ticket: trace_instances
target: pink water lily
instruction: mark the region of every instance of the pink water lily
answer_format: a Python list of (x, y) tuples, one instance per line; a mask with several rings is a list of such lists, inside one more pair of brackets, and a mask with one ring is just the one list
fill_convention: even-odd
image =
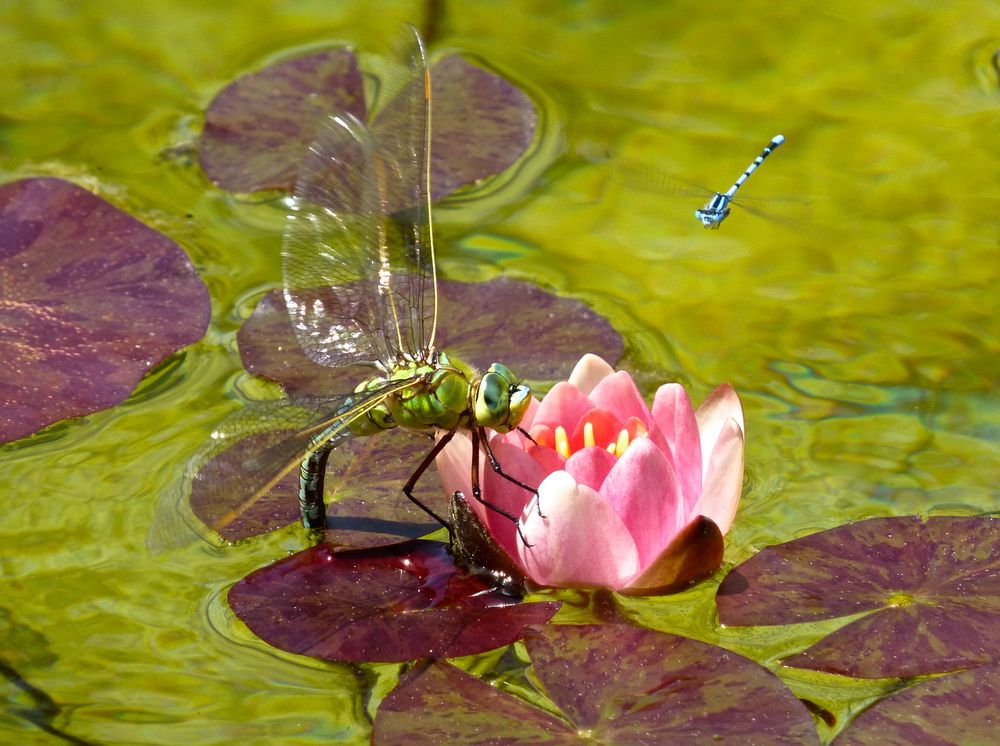
[(533, 401), (521, 425), (532, 439), (516, 431), (491, 435), (490, 444), (505, 473), (538, 488), (537, 496), (495, 473), (480, 455), (480, 473), (484, 499), (519, 517), (519, 526), (471, 498), (471, 439), (457, 435), (438, 457), (437, 464), (447, 492), (460, 491), (492, 540), (507, 555), (522, 574), (537, 585), (559, 587), (602, 587), (635, 594), (672, 591), (718, 568), (722, 560), (723, 536), (732, 526), (743, 484), (744, 427), (741, 403), (729, 384), (718, 386), (695, 411), (681, 384), (661, 385), (649, 407), (626, 371), (615, 372), (601, 357), (585, 355), (566, 382), (557, 383), (540, 402)]

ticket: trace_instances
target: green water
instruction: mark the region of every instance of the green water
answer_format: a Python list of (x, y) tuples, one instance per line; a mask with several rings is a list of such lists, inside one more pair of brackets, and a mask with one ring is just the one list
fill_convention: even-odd
[[(443, 206), (437, 213), (443, 274), (465, 280), (508, 274), (583, 300), (611, 320), (627, 339), (627, 365), (648, 390), (664, 380), (683, 380), (698, 401), (718, 382), (731, 381), (746, 408), (748, 483), (726, 557), (736, 563), (766, 545), (873, 515), (979, 513), (1000, 508), (1000, 407), (997, 403), (1000, 249), (1000, 85), (989, 59), (1000, 43), (1000, 5), (991, 0), (842, 2), (708, 4), (685, 1), (642, 10), (619, 3), (485, 3), (444, 4), (436, 46), (471, 51), (526, 88), (544, 111), (539, 145), (525, 169), (485, 202)], [(301, 47), (349, 39), (363, 48), (384, 43), (404, 21), (423, 22), (423, 7), (411, 3), (247, 2), (235, 3), (7, 1), (0, 10), (0, 177), (57, 174), (83, 184), (181, 243), (211, 289), (214, 317), (208, 335), (150, 376), (127, 403), (0, 449), (0, 657), (60, 708), (50, 725), (90, 742), (150, 744), (368, 742), (367, 712), (392, 684), (395, 667), (358, 670), (279, 653), (256, 641), (227, 611), (224, 589), (250, 571), (303, 545), (293, 529), (231, 549), (196, 544), (153, 557), (145, 545), (156, 502), (215, 423), (258, 385), (241, 372), (233, 336), (260, 293), (279, 281), (280, 214), (214, 190), (190, 160), (204, 105), (230, 79)], [(618, 176), (622, 163), (641, 161), (713, 189), (725, 189), (774, 133), (788, 141), (746, 185), (747, 196), (799, 195), (810, 201), (785, 223), (764, 221), (736, 210), (717, 233), (703, 230), (691, 214), (701, 201), (635, 190)], [(638, 622), (722, 643), (767, 664), (817, 638), (817, 629), (752, 634), (715, 628), (712, 581), (677, 598), (623, 602)], [(843, 718), (881, 691), (880, 686), (778, 671), (793, 689)], [(14, 713), (39, 704), (7, 682), (0, 743), (58, 743)], [(490, 657), (468, 665), (487, 672)]]

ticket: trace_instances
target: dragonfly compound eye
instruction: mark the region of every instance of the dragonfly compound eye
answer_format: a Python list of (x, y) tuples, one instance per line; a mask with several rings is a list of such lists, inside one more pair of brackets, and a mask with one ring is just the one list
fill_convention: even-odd
[(516, 382), (516, 378), (510, 369), (501, 364), (493, 364), (482, 378), (476, 395), (475, 414), (477, 424), (497, 430), (501, 432), (506, 432), (516, 427), (524, 415), (530, 402), (530, 391), (528, 387)]

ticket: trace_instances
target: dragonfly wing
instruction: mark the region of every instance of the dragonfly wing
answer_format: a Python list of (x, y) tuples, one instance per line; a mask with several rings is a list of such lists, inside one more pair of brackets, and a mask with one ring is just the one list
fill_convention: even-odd
[(415, 30), (410, 33), (403, 64), (385, 76), (383, 89), (393, 93), (370, 128), (348, 114), (334, 114), (325, 120), (301, 168), (283, 245), (286, 302), (298, 340), (313, 361), (330, 367), (353, 363), (377, 363), (389, 371), (404, 352), (418, 357), (432, 346), (436, 308), (435, 272), (429, 208), (429, 82), (424, 51)]
[(296, 337), (310, 359), (317, 363), (332, 367), (355, 363), (386, 364), (393, 359), (395, 350), (383, 333), (390, 321), (383, 317), (384, 305), (378, 297), (377, 247), (380, 241), (380, 215), (374, 173), (373, 144), (366, 128), (350, 114), (326, 117), (301, 167), (284, 235), (283, 250), (284, 296)]
[(667, 172), (648, 163), (632, 161), (617, 162), (612, 168), (612, 177), (614, 181), (631, 190), (680, 197), (692, 197), (711, 198), (715, 193), (702, 187), (682, 180)]

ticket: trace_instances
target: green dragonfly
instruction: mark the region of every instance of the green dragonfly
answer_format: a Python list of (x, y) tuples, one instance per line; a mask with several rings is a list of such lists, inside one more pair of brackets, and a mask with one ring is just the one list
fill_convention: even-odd
[[(473, 446), (472, 473), (473, 497), (515, 522), (517, 517), (485, 501), (478, 486), (480, 447), (497, 473), (533, 493), (535, 489), (504, 473), (489, 445), (486, 428), (504, 433), (517, 428), (530, 403), (530, 390), (507, 366), (495, 362), (483, 373), (435, 347), (438, 301), (430, 199), (431, 89), (425, 50), (417, 31), (408, 28), (403, 63), (379, 85), (391, 97), (370, 128), (347, 112), (327, 116), (307, 154), (290, 205), (282, 252), (285, 301), (298, 342), (312, 361), (335, 370), (366, 366), (371, 374), (352, 391), (342, 396), (283, 399), (252, 405), (221, 423), (189, 474), (221, 499), (236, 493), (246, 498), (211, 523), (218, 531), (237, 519), (293, 469), (299, 468), (299, 500), (303, 524), (310, 529), (325, 526), (324, 477), (330, 450), (347, 440), (397, 427), (440, 435), (401, 491), (443, 526), (449, 524), (412, 494), (416, 482), (458, 430), (470, 431)], [(237, 456), (226, 458), (223, 473), (213, 472), (209, 481), (200, 466), (230, 448)], [(266, 429), (272, 433), (262, 449), (244, 446)]]

